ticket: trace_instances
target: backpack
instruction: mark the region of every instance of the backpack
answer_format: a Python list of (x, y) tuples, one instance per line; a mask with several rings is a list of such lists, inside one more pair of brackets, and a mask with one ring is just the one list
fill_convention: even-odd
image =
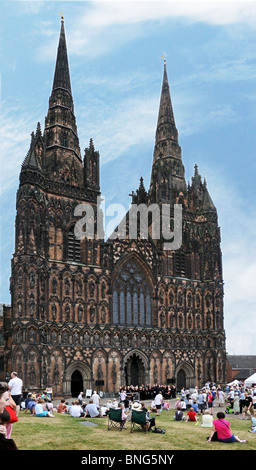
[(152, 429), (152, 432), (155, 433), (165, 434), (166, 432), (166, 430), (162, 428), (156, 427)]

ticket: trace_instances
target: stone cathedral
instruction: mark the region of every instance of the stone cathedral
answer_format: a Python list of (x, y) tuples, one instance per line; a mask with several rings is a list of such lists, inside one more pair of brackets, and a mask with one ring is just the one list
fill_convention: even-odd
[[(203, 385), (206, 381), (225, 383), (225, 335), (223, 323), (223, 294), (222, 259), (217, 211), (196, 165), (191, 182), (187, 184), (173, 111), (165, 62), (155, 140), (150, 186), (146, 191), (142, 177), (137, 190), (132, 192), (132, 203), (145, 205), (182, 204), (182, 244), (178, 250), (164, 250), (163, 238), (154, 239), (152, 235), (152, 220), (149, 212), (149, 235), (135, 238), (114, 236), (108, 239), (83, 237), (79, 239), (73, 231), (78, 218), (74, 213), (78, 204), (89, 205), (95, 209), (95, 225), (100, 216), (96, 208), (100, 192), (100, 156), (91, 138), (82, 156), (78, 137), (70, 77), (64, 25), (62, 18), (53, 84), (43, 131), (39, 123), (31, 136), (30, 147), (21, 167), (16, 206), (15, 247), (11, 268), (11, 324), (5, 351), (5, 362), (8, 370), (17, 370), (27, 390), (52, 387), (54, 396), (76, 396), (80, 391), (95, 388), (107, 392), (117, 392), (122, 385), (175, 384), (177, 388)], [(170, 213), (170, 228), (174, 223), (173, 208)]]

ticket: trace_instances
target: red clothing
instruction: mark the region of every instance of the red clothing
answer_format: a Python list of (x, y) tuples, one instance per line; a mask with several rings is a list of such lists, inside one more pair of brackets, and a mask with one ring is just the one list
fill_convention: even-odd
[(214, 425), (217, 432), (217, 435), (219, 439), (226, 439), (232, 436), (232, 434), (229, 428), (230, 424), (229, 422), (224, 419), (218, 419), (213, 421), (213, 425)]
[(57, 406), (57, 412), (59, 413), (63, 413), (65, 412), (67, 408), (66, 404), (62, 403), (58, 403), (60, 404)]
[(187, 413), (187, 417), (188, 416), (190, 421), (196, 421), (196, 413), (197, 412), (193, 411), (194, 412), (190, 411)]

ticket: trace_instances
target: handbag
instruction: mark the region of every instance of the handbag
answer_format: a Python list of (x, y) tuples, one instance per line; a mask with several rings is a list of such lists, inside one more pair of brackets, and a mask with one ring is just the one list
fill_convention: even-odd
[(10, 420), (9, 418), (8, 424), (10, 424), (14, 423), (18, 421), (18, 418), (15, 411), (11, 406), (7, 405), (5, 408), (6, 412), (7, 410), (10, 416)]

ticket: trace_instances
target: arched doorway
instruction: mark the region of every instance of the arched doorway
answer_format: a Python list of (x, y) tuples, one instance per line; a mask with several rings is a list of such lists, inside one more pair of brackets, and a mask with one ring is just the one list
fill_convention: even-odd
[(131, 385), (135, 386), (139, 386), (145, 384), (145, 367), (142, 359), (135, 353), (130, 356), (125, 364), (124, 370), (125, 378), (125, 385), (127, 386)]
[[(92, 374), (91, 370), (88, 365), (83, 362), (79, 361), (74, 361), (76, 362), (71, 363), (68, 368), (64, 371), (63, 378), (63, 397), (77, 396), (81, 391), (85, 392), (88, 389), (92, 389)], [(78, 389), (78, 394), (76, 393)]]
[(179, 392), (184, 386), (185, 389), (186, 385), (186, 377), (185, 373), (183, 369), (179, 370), (179, 371), (177, 375), (177, 387), (176, 387)]
[(187, 362), (183, 362), (178, 365), (175, 375), (176, 379), (176, 386), (177, 390), (182, 390), (180, 389), (184, 387), (186, 388), (190, 388), (195, 386), (195, 374), (193, 366), (189, 363)]
[(79, 394), (82, 390), (83, 392), (83, 381), (82, 374), (77, 370), (76, 370), (72, 373), (71, 380), (71, 393), (72, 397), (78, 397)]

